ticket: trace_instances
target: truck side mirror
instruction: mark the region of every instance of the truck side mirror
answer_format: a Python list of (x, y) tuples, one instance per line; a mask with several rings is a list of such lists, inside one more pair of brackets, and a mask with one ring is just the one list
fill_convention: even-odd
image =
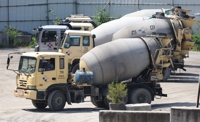
[(92, 38), (96, 38), (96, 35), (94, 34), (93, 33)]
[(7, 70), (8, 68), (10, 63), (10, 59), (14, 57), (12, 56), (11, 56), (7, 58)]

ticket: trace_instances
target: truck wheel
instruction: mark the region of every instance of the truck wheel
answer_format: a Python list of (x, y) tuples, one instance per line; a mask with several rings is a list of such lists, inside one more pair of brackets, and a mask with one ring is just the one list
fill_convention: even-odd
[(34, 106), (35, 107), (38, 109), (43, 109), (47, 107), (47, 103), (45, 102), (34, 100), (32, 100), (32, 103)]
[(72, 69), (72, 73), (75, 73), (78, 69), (79, 71), (79, 64), (76, 64)]
[(135, 89), (130, 92), (130, 96), (129, 97), (130, 103), (149, 103), (150, 104), (152, 99), (150, 98), (152, 98), (151, 95), (151, 94), (147, 89), (143, 88), (137, 88), (139, 89)]
[(51, 92), (48, 98), (48, 104), (50, 109), (55, 111), (59, 111), (63, 109), (65, 105), (66, 101), (64, 94), (60, 91), (58, 90)]
[(104, 101), (97, 101), (96, 97), (92, 97), (91, 95), (91, 101), (94, 106), (99, 107), (106, 107), (104, 103)]

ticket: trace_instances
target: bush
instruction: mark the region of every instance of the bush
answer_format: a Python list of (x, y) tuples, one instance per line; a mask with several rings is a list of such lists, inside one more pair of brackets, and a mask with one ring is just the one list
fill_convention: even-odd
[(199, 50), (200, 46), (200, 35), (198, 35), (194, 34), (193, 36), (192, 34), (192, 39), (195, 43), (192, 48), (193, 51), (199, 51), (200, 49)]
[(126, 97), (127, 93), (128, 90), (127, 90), (126, 86), (127, 85), (121, 82), (116, 81), (115, 83), (114, 81), (109, 84), (108, 85), (108, 92), (107, 96), (106, 96), (109, 101), (110, 99), (112, 103), (122, 103), (124, 98)]
[(11, 44), (11, 46), (16, 46), (20, 45), (20, 43), (16, 43), (15, 44), (14, 39), (16, 36), (20, 36), (23, 34), (21, 33), (16, 29), (10, 26), (5, 26), (7, 34), (8, 34), (9, 38), (9, 44)]
[(32, 41), (29, 43), (28, 47), (33, 48), (36, 46), (36, 38), (34, 37), (32, 37)]

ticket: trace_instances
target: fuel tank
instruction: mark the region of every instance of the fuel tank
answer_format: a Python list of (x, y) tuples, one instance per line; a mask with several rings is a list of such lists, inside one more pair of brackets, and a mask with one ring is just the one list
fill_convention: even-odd
[(137, 23), (135, 23), (129, 26), (127, 26), (121, 29), (115, 33), (114, 32), (112, 40), (115, 40), (121, 38), (127, 38), (144, 37), (150, 35), (156, 35), (165, 36), (169, 38), (174, 38), (174, 32), (170, 20), (166, 18), (167, 19), (159, 19), (155, 18), (157, 19), (151, 19), (143, 21), (141, 21)]
[[(80, 65), (80, 69), (86, 68), (84, 69), (87, 71), (92, 71), (94, 75), (94, 80), (93, 85), (104, 85), (109, 83), (117, 79), (120, 81), (126, 80), (137, 76), (150, 65), (150, 54), (154, 55), (155, 50), (160, 48), (158, 43), (156, 39), (152, 38), (128, 38), (124, 39), (120, 39), (100, 45), (94, 48), (87, 53), (81, 57), (79, 65)], [(148, 50), (150, 49), (151, 51)]]
[(149, 17), (131, 17), (127, 18), (121, 18), (116, 20), (110, 21), (99, 26), (91, 31), (91, 33), (96, 35), (95, 42), (95, 46), (97, 46), (103, 44), (112, 40), (112, 38), (113, 34), (122, 28), (133, 24), (135, 23), (149, 19)]

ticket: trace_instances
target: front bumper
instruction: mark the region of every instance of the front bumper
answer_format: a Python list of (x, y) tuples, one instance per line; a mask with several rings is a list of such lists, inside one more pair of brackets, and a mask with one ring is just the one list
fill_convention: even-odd
[(38, 91), (30, 90), (16, 89), (14, 91), (14, 95), (17, 97), (29, 99), (36, 100), (37, 92)]

